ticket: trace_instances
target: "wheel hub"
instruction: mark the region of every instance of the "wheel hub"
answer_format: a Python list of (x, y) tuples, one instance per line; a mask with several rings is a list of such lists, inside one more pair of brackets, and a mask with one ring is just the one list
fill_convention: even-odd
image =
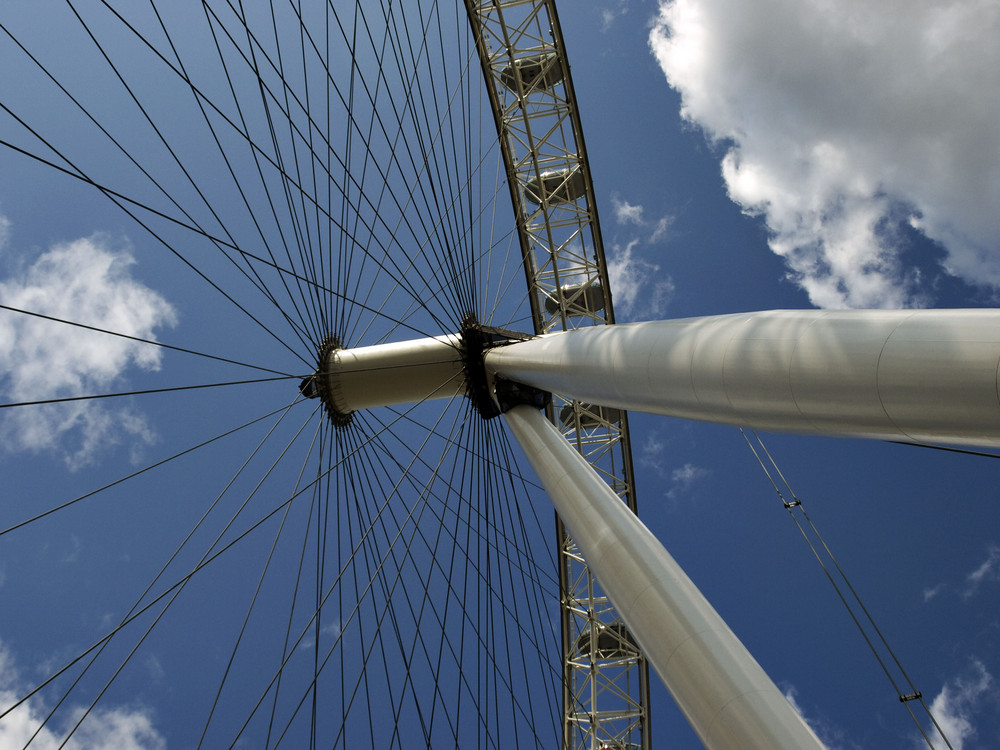
[(353, 348), (343, 348), (335, 336), (325, 338), (319, 348), (317, 371), (300, 381), (299, 392), (307, 398), (320, 398), (332, 422), (340, 428), (351, 424), (353, 412), (374, 407), (414, 403), (463, 395), (468, 396), (477, 412), (485, 419), (495, 417), (518, 403), (530, 403), (542, 407), (548, 402), (547, 393), (489, 376), (484, 363), (484, 354), (495, 347), (529, 339), (533, 336), (479, 324), (472, 316), (467, 316), (459, 333)]

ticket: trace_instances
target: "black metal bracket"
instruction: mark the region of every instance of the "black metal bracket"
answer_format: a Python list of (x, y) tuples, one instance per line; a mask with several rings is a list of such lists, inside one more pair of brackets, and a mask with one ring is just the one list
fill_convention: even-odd
[(462, 353), (466, 376), (468, 396), (479, 414), (485, 419), (491, 419), (519, 404), (529, 404), (542, 408), (549, 403), (551, 396), (546, 392), (497, 377), (494, 382), (495, 394), (491, 391), (485, 365), (484, 353), (496, 347), (530, 339), (532, 335), (479, 324), (473, 315), (467, 314), (462, 323)]

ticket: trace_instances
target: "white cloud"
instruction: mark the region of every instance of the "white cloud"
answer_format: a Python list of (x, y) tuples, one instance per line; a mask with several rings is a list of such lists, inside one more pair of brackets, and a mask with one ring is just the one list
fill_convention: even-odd
[[(154, 338), (154, 328), (175, 323), (175, 312), (161, 296), (130, 276), (130, 266), (135, 262), (126, 249), (114, 249), (107, 237), (97, 235), (52, 247), (31, 264), (0, 283), (0, 300), (6, 305), (143, 338)], [(125, 372), (133, 366), (152, 371), (160, 366), (160, 350), (152, 346), (6, 311), (0, 314), (0, 387), (9, 401), (16, 402), (108, 392), (121, 383)], [(118, 443), (145, 444), (154, 439), (144, 416), (130, 407), (88, 401), (8, 409), (0, 429), (8, 450), (58, 450), (72, 470), (93, 461), (101, 450)]]
[(616, 312), (620, 319), (654, 318), (659, 317), (664, 313), (674, 288), (671, 278), (660, 273), (660, 267), (640, 257), (635, 251), (639, 241), (633, 240), (623, 247), (613, 246), (607, 256), (607, 270)]
[(643, 225), (643, 213), (644, 209), (642, 205), (634, 205), (616, 198), (612, 198), (616, 219), (619, 224), (628, 224)]
[(797, 701), (798, 691), (794, 686), (789, 686), (784, 693), (785, 698), (799, 716), (804, 718), (804, 714), (803, 710)]
[(666, 215), (654, 221), (645, 219), (645, 209), (643, 205), (630, 203), (613, 196), (612, 201), (616, 222), (620, 225), (629, 225), (648, 230), (648, 235), (645, 241), (650, 245), (655, 244), (665, 237), (674, 220), (672, 216)]
[(649, 238), (649, 243), (654, 244), (658, 242), (666, 236), (668, 230), (673, 222), (673, 217), (669, 216), (664, 216), (653, 223), (653, 230)]
[(937, 597), (941, 592), (945, 590), (946, 586), (944, 583), (940, 583), (932, 587), (928, 587), (923, 590), (923, 597), (925, 603)]
[[(666, 473), (664, 469), (663, 462), (666, 443), (659, 430), (650, 430), (642, 433), (641, 442), (633, 442), (633, 451), (640, 466), (655, 472), (659, 477), (665, 477)], [(637, 433), (633, 433), (634, 441)]]
[(601, 9), (601, 31), (604, 32), (608, 31), (618, 17), (626, 15), (628, 11), (628, 0), (618, 0)]
[(0, 214), (0, 251), (4, 250), (8, 242), (10, 226), (9, 220), (4, 216)]
[[(48, 707), (35, 697), (24, 702), (0, 720), (0, 748), (24, 748), (35, 732), (39, 732), (30, 747), (42, 750), (54, 750), (62, 747), (73, 750), (163, 750), (167, 743), (154, 726), (150, 713), (146, 709), (121, 707), (93, 709), (73, 737), (63, 746), (63, 736), (83, 714), (84, 707), (68, 707), (66, 719), (60, 722), (57, 728), (47, 724), (39, 730), (48, 712)], [(19, 677), (14, 660), (7, 648), (0, 642), (0, 711), (12, 706), (27, 689)]]
[(788, 261), (791, 273), (820, 307), (887, 306), (923, 303), (919, 276), (903, 267), (899, 255), (899, 231), (909, 224), (946, 247), (945, 270), (971, 283), (1000, 286), (1000, 151), (995, 143), (1000, 124), (1000, 44), (1000, 5), (990, 0), (914, 0), (874, 3), (863, 0), (762, 0), (753, 4), (735, 0), (663, 0), (649, 42), (671, 85), (681, 93), (683, 115), (728, 149), (722, 167), (730, 195), (747, 212), (764, 217), (772, 234), (770, 247)]
[(813, 731), (824, 745), (830, 750), (836, 750), (850, 746), (853, 747), (853, 743), (848, 744), (844, 731), (834, 726), (827, 720), (807, 715), (798, 701), (798, 689), (790, 684), (784, 691), (783, 695), (794, 710)]
[[(975, 712), (981, 701), (993, 687), (993, 679), (981, 662), (975, 659), (968, 674), (957, 678), (946, 684), (931, 703), (930, 710), (947, 739), (947, 744), (932, 727), (926, 730), (928, 735), (932, 740), (934, 749), (939, 750), (950, 746), (953, 750), (962, 750), (966, 742), (977, 733), (974, 724)], [(927, 746), (922, 737), (917, 742), (920, 746)]]
[(966, 587), (962, 594), (963, 598), (969, 598), (977, 592), (981, 584), (988, 581), (995, 581), (1000, 580), (1000, 547), (995, 546), (991, 546), (985, 561), (973, 571), (966, 576)]
[(705, 469), (694, 465), (690, 463), (686, 464), (672, 471), (670, 478), (671, 485), (666, 495), (671, 500), (676, 499), (681, 495), (687, 493), (696, 482), (708, 476), (709, 472)]

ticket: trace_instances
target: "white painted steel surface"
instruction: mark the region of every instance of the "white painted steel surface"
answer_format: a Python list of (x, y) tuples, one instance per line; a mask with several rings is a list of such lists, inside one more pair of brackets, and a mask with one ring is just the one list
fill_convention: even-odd
[(487, 368), (506, 377), (588, 403), (774, 431), (1000, 446), (1000, 399), (997, 382), (1000, 365), (1000, 310), (969, 310), (849, 311), (772, 311), (613, 326), (556, 333), (496, 349), (487, 354)]
[(344, 414), (363, 409), (379, 406), (420, 402), (425, 400), (451, 397), (465, 392), (464, 366), (461, 355), (461, 337), (458, 333), (450, 335), (348, 349), (333, 349), (327, 356), (322, 375), (336, 409)]
[(619, 614), (703, 742), (710, 750), (795, 749), (824, 747), (755, 660), (651, 532), (610, 489), (587, 462), (537, 409), (518, 405), (504, 415), (564, 522)]

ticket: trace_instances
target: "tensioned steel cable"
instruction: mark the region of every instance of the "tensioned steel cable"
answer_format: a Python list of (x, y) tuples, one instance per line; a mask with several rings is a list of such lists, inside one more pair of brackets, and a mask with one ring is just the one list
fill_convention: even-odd
[[(364, 529), (361, 537), (356, 544), (352, 546), (351, 559), (368, 543), (368, 539), (376, 528), (375, 524), (379, 522), (395, 494), (394, 492), (383, 497), (380, 505), (376, 508), (376, 512), (371, 523)], [(240, 738), (276, 681), (278, 676), (285, 667), (291, 655), (285, 657), (274, 676), (254, 706), (249, 712), (242, 726), (234, 738), (234, 744)], [(326, 602), (332, 594), (333, 590), (338, 587), (345, 574), (345, 570), (343, 567), (334, 581), (330, 585), (324, 595), (323, 601)], [(311, 617), (305, 628), (295, 640), (292, 651), (297, 648), (311, 628), (312, 624)], [(331, 654), (335, 652), (343, 634), (343, 630), (329, 650), (327, 656), (324, 660), (324, 665), (330, 658)], [(359, 451), (355, 451), (343, 457), (337, 462), (337, 466), (341, 465)], [(345, 630), (357, 612), (357, 605), (344, 625)], [(375, 439), (379, 433), (369, 436), (362, 442), (363, 446), (368, 444), (368, 441)], [(385, 566), (388, 552), (379, 561), (379, 567)], [(389, 423), (385, 429), (391, 430), (396, 421)], [(363, 597), (359, 596), (356, 600), (360, 601)], [(333, 471), (335, 467), (331, 467), (328, 471)]]
[[(315, 478), (301, 543), (299, 550), (297, 568), (293, 578), (294, 582), (290, 596), (290, 602), (281, 653), (283, 663), (287, 662), (290, 655), (289, 648), (299, 592), (305, 566), (305, 559), (312, 531), (312, 520), (316, 509), (322, 483), (329, 482), (331, 477), (336, 477), (343, 469), (333, 459), (329, 445), (329, 434), (332, 426), (327, 419), (319, 419), (320, 444), (317, 453)], [(280, 668), (274, 685), (273, 696), (264, 747), (270, 749), (270, 741), (277, 717), (278, 703), (284, 672), (284, 668)], [(306, 468), (305, 461), (294, 486), (298, 487)], [(324, 465), (337, 466), (337, 471), (325, 472), (321, 469)]]
[[(159, 621), (170, 605), (177, 597), (193, 574), (189, 574), (175, 591), (169, 600), (117, 669), (82, 714), (64, 738), (61, 746), (65, 745), (80, 726), (86, 717), (93, 709), (135, 653), (141, 644)], [(193, 535), (197, 529), (221, 500), (226, 490), (223, 490), (184, 540), (150, 583), (119, 625), (114, 629), (113, 634), (120, 632), (124, 622), (132, 616), (143, 600)], [(35, 730), (35, 737), (41, 732), (73, 690), (79, 683), (111, 640), (111, 636), (107, 636), (100, 644), (93, 656), (68, 687), (63, 692), (60, 698)], [(271, 427), (250, 456), (244, 462), (240, 472), (248, 465), (253, 457), (272, 434), (287, 414), (292, 405), (291, 404), (278, 411), (281, 413), (278, 419)], [(214, 547), (212, 546), (200, 562), (204, 562)], [(226, 529), (236, 520), (234, 515)], [(32, 694), (30, 693), (21, 700), (27, 699)], [(84, 655), (69, 663), (73, 664)], [(235, 481), (235, 476), (227, 488)], [(68, 664), (60, 673), (68, 668)], [(36, 690), (41, 689), (41, 684)]]
[[(0, 144), (45, 165), (93, 186), (117, 203), (120, 200), (142, 209), (184, 228), (201, 234), (213, 242), (227, 243), (193, 226), (188, 225), (149, 206), (116, 192), (105, 186), (95, 182), (85, 175), (71, 172), (67, 169), (18, 147), (6, 141), (0, 140)], [(425, 329), (418, 328), (408, 323), (402, 318), (390, 316), (383, 311), (384, 307), (376, 309), (356, 300), (351, 300), (352, 305), (371, 314), (373, 320), (380, 318), (392, 323), (394, 329), (401, 327), (419, 335), (428, 337), (436, 335)], [(292, 271), (254, 254), (233, 246), (232, 248), (248, 258), (274, 269), (280, 274), (294, 277), (298, 281), (319, 286), (317, 282), (301, 276)], [(275, 335), (210, 280), (191, 266), (203, 278), (240, 309), (246, 315), (259, 324), (273, 336)], [(136, 216), (119, 204), (119, 206), (166, 247), (176, 254), (175, 250)], [(320, 290), (326, 294), (340, 297), (340, 293), (330, 287), (324, 287)], [(309, 366), (313, 365), (282, 341), (283, 345)], [(190, 266), (191, 264), (178, 255), (181, 260)], [(0, 108), (6, 108), (0, 101)]]
[[(559, 643), (559, 638), (553, 620), (543, 616), (548, 602), (550, 606), (559, 599), (550, 595), (547, 602), (543, 597), (541, 588), (537, 585), (533, 576), (525, 574), (527, 569), (539, 566), (537, 561), (527, 555), (525, 550), (510, 540), (517, 538), (527, 541), (528, 535), (522, 511), (523, 504), (517, 500), (523, 496), (514, 485), (515, 477), (513, 470), (494, 475), (494, 481), (504, 484), (502, 517), (510, 522), (510, 530), (500, 535), (507, 541), (505, 558), (510, 581), (514, 579), (514, 565), (520, 578), (521, 591), (529, 592), (533, 600), (531, 605), (526, 608), (531, 629), (538, 634), (535, 638), (541, 639), (546, 633), (550, 643)], [(546, 714), (555, 723), (560, 713), (558, 701), (555, 697), (561, 689), (561, 673), (553, 668), (549, 660), (544, 659), (544, 652), (536, 646), (539, 674), (548, 675), (551, 681), (548, 689), (543, 691), (548, 707)], [(511, 464), (511, 450), (509, 433), (494, 423), (486, 422), (483, 426), (485, 440), (500, 444), (500, 454)], [(552, 571), (556, 569), (554, 551), (550, 545), (542, 545), (548, 554)], [(524, 659), (524, 651), (521, 650), (522, 661), (521, 666), (526, 679), (531, 671)], [(535, 702), (529, 698), (527, 704), (532, 710), (532, 727), (536, 720), (534, 714)], [(537, 513), (532, 512), (539, 533), (544, 536)], [(517, 552), (518, 562), (513, 561), (512, 549)], [(554, 723), (553, 727), (558, 735), (558, 726)]]
[(159, 461), (155, 462), (73, 499), (62, 503), (32, 517), (1, 530), (1, 536), (39, 520), (58, 511), (71, 506), (81, 501), (94, 496), (147, 472), (167, 464), (175, 460), (232, 435), (279, 413), (288, 407), (281, 407), (262, 416), (252, 419), (245, 423), (206, 440), (189, 447)]
[[(149, 181), (156, 188), (193, 224), (192, 229), (211, 239), (211, 235), (201, 228), (195, 220), (145, 167), (140, 164), (132, 153), (127, 149), (101, 124), (87, 108), (62, 85), (59, 80), (0, 22), (0, 28), (21, 50), (107, 138)], [(54, 149), (50, 144), (29, 128), (30, 131), (55, 153), (69, 163), (64, 156)], [(33, 155), (4, 141), (5, 145), (29, 156)], [(62, 168), (48, 162), (40, 157), (35, 157), (40, 161), (62, 170)], [(265, 287), (258, 285), (257, 288), (267, 296), (269, 294)], [(235, 244), (226, 242), (225, 244), (236, 250)], [(16, 118), (23, 125), (27, 126), (20, 118)], [(258, 284), (251, 279), (251, 283)], [(82, 177), (82, 174), (73, 176)], [(11, 111), (4, 107), (12, 115)]]
[[(385, 573), (379, 568), (380, 588), (389, 611), (390, 619), (400, 656), (408, 665), (413, 663), (412, 648), (408, 656), (400, 628), (400, 617), (396, 610), (394, 593), (405, 569), (393, 550), (394, 571), (396, 570), (396, 581), (387, 582)], [(402, 533), (406, 526), (412, 524), (413, 532), (408, 540), (402, 553), (404, 562), (410, 558), (415, 535), (421, 534), (420, 518), (426, 510), (429, 484), (425, 483), (421, 485), (414, 485), (414, 489), (417, 493), (415, 502), (420, 506), (419, 515), (414, 519), (412, 511), (402, 523), (390, 506), (390, 517), (386, 520), (393, 520), (398, 533)], [(408, 693), (412, 693), (413, 689), (410, 679), (409, 666), (398, 699), (393, 703), (397, 706), (393, 716), (397, 718)], [(363, 466), (359, 473), (370, 487), (370, 477), (384, 475), (376, 473), (377, 469), (372, 463), (372, 453), (359, 458), (369, 464), (366, 471)], [(413, 605), (409, 598), (407, 587), (403, 586), (402, 595), (406, 600), (412, 617)], [(411, 472), (407, 472), (401, 476), (400, 482), (409, 481), (413, 485)], [(379, 645), (383, 649), (382, 658), (383, 666), (388, 669), (388, 661), (384, 651), (384, 645)], [(383, 523), (383, 528), (387, 542), (391, 531)], [(387, 684), (391, 686), (392, 681), (388, 673), (386, 673)], [(423, 443), (418, 455), (428, 443), (429, 437)], [(414, 701), (419, 711), (419, 701), (413, 693)], [(393, 494), (397, 494), (398, 483), (393, 489)], [(381, 640), (381, 633), (377, 631), (375, 636)], [(363, 513), (364, 505), (358, 508)], [(373, 496), (375, 495), (374, 489), (370, 489)], [(441, 419), (446, 415), (442, 412)]]
[[(191, 85), (192, 95), (205, 123), (209, 130), (251, 220), (263, 245), (273, 261), (277, 262), (266, 239), (256, 214), (236, 173), (232, 163), (210, 118), (201, 98)], [(250, 148), (276, 228), (290, 264), (294, 268), (284, 231), (283, 224), (279, 219), (271, 194), (264, 176), (256, 149)], [(216, 46), (216, 50), (243, 129), (249, 134), (249, 128), (245, 117), (216, 34), (206, 9), (206, 20)], [(174, 54), (182, 78), (190, 84), (190, 77), (167, 29), (154, 5), (150, 0), (151, 5)], [(280, 276), (280, 281), (302, 324), (306, 324), (306, 316), (300, 311), (296, 300), (284, 278)], [(282, 308), (268, 290), (269, 297), (276, 308)], [(301, 284), (296, 280), (301, 299), (305, 299)], [(255, 271), (255, 277), (264, 283)]]
[(0, 403), (0, 409), (8, 408), (83, 401), (130, 396), (193, 390), (270, 382), (293, 379), (300, 376), (279, 376), (275, 377), (235, 381), (177, 386), (112, 393), (95, 394), (80, 396), (60, 397), (28, 401)]
[[(394, 163), (401, 169), (400, 174), (405, 174), (402, 170), (402, 164), (398, 159), (397, 155), (401, 150), (410, 155), (410, 161), (414, 168), (416, 176), (419, 176), (423, 171), (423, 167), (421, 167), (413, 160), (412, 153), (413, 149), (408, 144), (406, 149), (397, 148), (396, 139), (403, 137), (405, 146), (408, 142), (407, 130), (401, 127), (405, 113), (412, 110), (404, 107), (401, 113), (394, 103), (394, 98), (402, 98), (407, 101), (412, 100), (413, 81), (416, 77), (416, 66), (414, 66), (414, 72), (411, 76), (407, 85), (407, 94), (402, 97), (392, 97), (388, 102), (396, 114), (397, 120), (400, 124), (397, 134), (394, 138), (390, 138), (389, 141), (392, 145), (391, 149), (390, 166)], [(380, 74), (376, 79), (377, 89), (381, 91), (381, 85), (384, 80), (388, 86), (388, 80), (384, 75)], [(437, 272), (437, 267), (441, 265), (440, 263), (430, 263), (430, 270), (435, 273)], [(382, 195), (384, 195), (385, 186), (391, 183), (383, 173), (383, 191)], [(418, 236), (412, 230), (411, 225), (411, 235), (420, 243)], [(373, 110), (373, 112), (378, 118), (381, 123), (381, 116), (377, 114), (379, 110)], [(418, 212), (418, 219), (423, 220), (423, 211)], [(405, 218), (407, 214), (403, 211), (403, 217)], [(360, 80), (364, 85), (364, 78)], [(399, 206), (398, 200), (396, 201), (397, 207)], [(393, 231), (394, 235), (399, 233)], [(418, 181), (422, 186), (422, 181)], [(378, 167), (377, 162), (374, 166)], [(434, 236), (429, 233), (428, 236)], [(388, 23), (388, 16), (386, 16), (387, 21)], [(399, 58), (397, 52), (397, 60)], [(445, 111), (444, 115), (448, 115)], [(394, 44), (394, 49), (397, 49)], [(388, 133), (386, 135), (388, 139)]]
[(255, 365), (170, 344), (127, 334), (62, 318), (56, 317), (3, 304), (0, 304), (1, 309), (58, 323), (100, 333), (170, 350), (227, 363), (289, 377), (298, 377), (271, 368)]
[[(381, 175), (383, 179), (383, 185), (387, 185), (391, 183), (386, 173), (382, 170)], [(401, 211), (404, 221), (406, 221), (406, 225), (411, 228), (411, 234), (416, 238), (416, 234), (412, 232), (412, 227), (406, 219), (407, 215), (405, 211)], [(270, 59), (269, 58), (261, 45), (258, 42), (255, 46), (259, 49), (266, 59)], [(398, 160), (397, 154), (398, 150), (394, 147), (392, 151), (391, 160), (396, 161)], [(331, 86), (339, 92), (339, 88), (336, 82), (332, 78), (328, 79)], [(377, 222), (384, 224), (380, 216), (380, 213), (376, 209), (375, 218)], [(307, 119), (308, 117), (311, 128), (315, 125), (310, 116), (306, 113)], [(352, 113), (348, 113), (349, 118), (353, 124), (356, 124)], [(283, 179), (291, 179), (286, 172), (282, 172)], [(278, 101), (274, 94), (268, 90), (273, 101)], [(296, 129), (296, 134), (301, 140), (302, 138), (301, 131)], [(402, 128), (402, 122), (400, 119), (400, 131), (405, 133)], [(296, 100), (301, 108), (302, 104), (296, 97)], [(393, 230), (391, 235), (396, 236), (397, 232)], [(397, 199), (396, 203), (397, 207), (401, 207)], [(330, 180), (334, 179), (332, 174), (329, 175)], [(366, 198), (366, 202), (371, 205), (370, 200)], [(403, 274), (397, 274), (396, 278), (398, 278)], [(419, 295), (413, 295), (414, 297), (419, 299)], [(273, 61), (271, 61), (272, 67), (275, 67)], [(404, 151), (409, 153), (409, 147)], [(343, 102), (343, 94), (341, 93), (341, 99)], [(381, 117), (379, 116), (379, 120), (381, 123)], [(385, 128), (383, 126), (383, 132), (385, 132)], [(342, 188), (341, 190), (342, 194), (344, 192)], [(361, 197), (365, 197), (363, 193)], [(377, 168), (377, 162), (375, 162), (376, 166)], [(411, 156), (411, 162), (412, 160), (412, 154)], [(340, 161), (344, 161), (341, 158)], [(412, 196), (412, 190), (410, 192)], [(353, 177), (351, 179), (353, 182)]]
[[(381, 572), (384, 568), (390, 555), (395, 558), (395, 545), (403, 536), (405, 521), (403, 525), (397, 523), (397, 531), (389, 545), (388, 549), (379, 562), (375, 575), (370, 578), (361, 597), (358, 597), (358, 602), (345, 623), (345, 627), (355, 616), (364, 598), (368, 597), (373, 590), (377, 579), (381, 578)], [(381, 639), (381, 628), (386, 616), (391, 613), (391, 606), (387, 605), (380, 616), (378, 622), (378, 627), (376, 631), (377, 637)], [(293, 715), (298, 712), (308, 696), (311, 686), (309, 686), (298, 703)], [(379, 508), (379, 512), (376, 518), (381, 518), (384, 511), (387, 507), (390, 513), (394, 514), (387, 498), (385, 503)], [(329, 660), (331, 655), (336, 649), (337, 643), (335, 642), (328, 652), (323, 662), (323, 667)], [(323, 601), (327, 600), (332, 592), (332, 588), (336, 585), (336, 581), (324, 595)], [(417, 512), (417, 504), (407, 512), (407, 518), (412, 517), (413, 513)], [(278, 740), (279, 743), (291, 724), (291, 718)], [(401, 574), (398, 568), (394, 584), (398, 584)], [(371, 530), (377, 530), (374, 521), (367, 527)], [(364, 658), (366, 664), (371, 652), (371, 647)], [(337, 577), (337, 582), (343, 577), (343, 571)], [(343, 632), (335, 639), (339, 643)], [(366, 533), (365, 538), (370, 535)], [(390, 625), (394, 621), (390, 620)]]
[[(178, 589), (149, 626), (100, 691), (90, 704), (80, 715), (78, 720), (65, 737), (60, 747), (64, 747), (71, 737), (79, 728), (87, 717), (131, 660), (147, 637), (148, 637), (172, 603), (177, 599), (190, 577)], [(306, 420), (279, 456), (267, 469), (263, 476), (220, 534), (203, 556), (199, 562), (204, 561), (233, 524), (260, 488), (263, 483), (271, 474), (292, 445), (298, 438), (310, 420)], [(253, 456), (252, 454), (244, 464), (244, 467), (249, 464)]]
[[(556, 577), (539, 569), (530, 552), (531, 547), (526, 544), (519, 544), (518, 539), (488, 519), (482, 508), (474, 507), (470, 497), (464, 504), (479, 523), (485, 524), (485, 533), (477, 535), (508, 563), (518, 565), (517, 560), (522, 557), (527, 561), (518, 566), (523, 574), (529, 577), (534, 587), (538, 588), (544, 585), (559, 586)], [(469, 448), (461, 451), (473, 465), (497, 468), (498, 464), (481, 459), (474, 449)], [(385, 455), (390, 458), (397, 468), (403, 468), (404, 464), (400, 460), (395, 458), (396, 451), (391, 450), (382, 440), (378, 444), (383, 447)], [(533, 510), (532, 515), (536, 522), (538, 538), (542, 538), (545, 534), (538, 516)], [(515, 468), (510, 471), (501, 468), (499, 472), (507, 476), (512, 482), (519, 477)], [(429, 471), (433, 469), (416, 454), (415, 458)], [(501, 547), (492, 535), (498, 534), (505, 544)], [(465, 529), (473, 528), (471, 522), (467, 520), (462, 524)], [(412, 452), (404, 443), (400, 447), (403, 451)], [(443, 506), (445, 501), (433, 495)], [(554, 596), (556, 589), (552, 588), (549, 593)], [(527, 540), (528, 536), (526, 533), (521, 539)], [(498, 429), (500, 435), (505, 436), (504, 432)], [(522, 487), (526, 489), (527, 485), (522, 482)], [(552, 555), (549, 549), (549, 557), (551, 562)], [(443, 524), (443, 514), (439, 518)], [(382, 424), (376, 419), (376, 423)]]
[[(905, 707), (928, 746), (933, 749), (934, 745), (909, 704), (915, 700), (919, 703), (949, 750), (953, 750), (951, 743), (924, 700), (921, 691), (917, 690), (908, 674), (825, 540), (803, 506), (802, 501), (797, 497), (760, 437), (755, 431), (751, 432), (771, 466), (793, 499), (787, 500), (743, 428), (738, 428), (777, 494), (819, 563), (831, 585), (889, 681), (899, 700)], [(823, 550), (863, 615), (858, 615), (830, 571), (798, 515), (802, 517)], [(873, 633), (909, 688), (910, 693), (904, 693), (900, 688), (888, 665), (868, 632), (865, 623), (872, 629)]]
[[(202, 746), (223, 692), (227, 680), (236, 658), (239, 648), (248, 626), (266, 577), (270, 569), (278, 543), (293, 505), (288, 504), (279, 524), (256, 584), (254, 591), (243, 618), (241, 626), (235, 640), (210, 708), (197, 747)], [(290, 492), (294, 496), (297, 492), (306, 466), (311, 462), (317, 438), (325, 421), (319, 418), (311, 441), (303, 459), (295, 484)], [(289, 449), (305, 428), (307, 422), (295, 435), (275, 461), (275, 465), (283, 459)], [(321, 481), (318, 477), (315, 486), (319, 486)]]
[[(529, 642), (534, 644), (536, 651), (543, 653), (544, 649), (539, 648), (538, 643), (535, 639), (542, 630), (531, 632), (525, 628), (524, 624), (520, 620), (513, 611), (508, 611), (506, 604), (504, 610), (510, 617), (513, 626), (520, 632), (520, 636)], [(487, 517), (487, 528), (491, 531), (484, 535), (482, 531), (477, 532), (478, 537), (489, 544), (493, 549), (497, 549), (501, 551), (501, 556), (506, 558), (509, 562), (512, 556), (509, 553), (505, 555), (495, 541), (490, 539), (491, 534), (503, 535), (503, 533), (496, 524), (490, 523)], [(498, 601), (502, 604), (508, 600), (503, 594), (501, 589), (493, 586), (491, 590)], [(477, 492), (470, 490), (473, 497), (490, 497), (490, 492)], [(467, 570), (482, 570), (482, 565), (467, 566)], [(484, 581), (487, 586), (491, 586), (489, 579), (485, 577)], [(481, 634), (477, 637), (485, 642), (485, 637)], [(482, 573), (477, 574), (482, 577)], [(501, 668), (501, 672), (506, 671)]]
[[(140, 219), (135, 213), (125, 206), (124, 202), (134, 203), (119, 197), (111, 191), (104, 189), (12, 111), (0, 101), (0, 107), (9, 114), (76, 172), (79, 179), (96, 187), (139, 225), (214, 289), (235, 306), (245, 315), (252, 320), (289, 351), (300, 357), (287, 343), (201, 271), (149, 225)], [(31, 153), (18, 148), (17, 150), (41, 161), (47, 161), (39, 157), (35, 157)], [(66, 170), (70, 174), (74, 173)]]
[[(305, 192), (299, 191), (298, 198), (300, 215), (296, 209), (291, 191), (286, 189), (286, 198), (289, 211), (294, 217), (292, 222), (303, 267), (311, 266), (312, 276), (316, 279), (315, 264), (315, 248), (312, 244), (312, 234), (309, 218), (310, 210), (305, 199)], [(299, 45), (302, 61), (301, 75), (303, 107), (312, 120), (306, 53), (300, 2), (296, 14), (299, 18)], [(312, 195), (318, 227), (320, 221), (318, 184), (315, 170), (316, 154), (313, 138), (314, 128), (307, 125), (306, 154), (308, 155), (312, 181)], [(288, 81), (277, 24), (274, 0), (270, 4), (276, 54), (280, 76), (283, 81)], [(305, 184), (293, 124), (287, 120), (292, 159), (295, 169), (296, 181), (300, 186)], [(317, 338), (321, 338), (327, 331), (314, 296), (313, 300), (317, 322)], [(283, 86), (282, 90), (286, 111), (291, 111), (288, 86)], [(262, 96), (262, 102), (268, 114), (269, 124), (271, 120), (270, 112)]]
[[(94, 181), (85, 175), (74, 173), (46, 159), (0, 139), (0, 145), (5, 147), (94, 187), (116, 202), (120, 200), (203, 236), (215, 243), (227, 244), (226, 242), (195, 227), (184, 223), (149, 206), (128, 197)], [(392, 323), (395, 328), (401, 327), (419, 335), (428, 337), (438, 334), (411, 325), (401, 318), (390, 316), (383, 311), (384, 307), (377, 309), (352, 299), (351, 304), (371, 314), (373, 319), (380, 318)], [(292, 271), (250, 252), (231, 246), (247, 258), (272, 268), (280, 274), (294, 277), (297, 281), (318, 286), (318, 282), (305, 278)], [(205, 280), (249, 317), (267, 330), (273, 337), (274, 334), (206, 277), (202, 276)], [(173, 248), (132, 213), (119, 204), (133, 219), (173, 252)], [(343, 296), (332, 288), (322, 286), (321, 291), (325, 294), (338, 297)], [(281, 342), (287, 348), (310, 367), (314, 364), (304, 358), (297, 352)], [(6, 108), (0, 101), (0, 108)], [(183, 262), (190, 264), (178, 255)]]
[[(218, 213), (182, 161), (176, 151), (153, 120), (147, 109), (142, 103), (136, 93), (126, 80), (123, 74), (115, 64), (104, 47), (97, 39), (92, 30), (73, 5), (72, 0), (66, 0), (69, 7), (113, 73), (141, 113), (146, 122), (166, 149), (188, 182), (227, 236), (232, 242), (233, 239)], [(276, 305), (280, 311), (281, 306)], [(128, 27), (134, 31), (134, 27)]]
[[(239, 129), (233, 121), (207, 97), (167, 59), (140, 34), (134, 30), (132, 26), (119, 16), (125, 25), (136, 33), (140, 40), (175, 73), (185, 81), (196, 95), (210, 107), (242, 137), (246, 140), (253, 150), (255, 154), (259, 154), (278, 170), (283, 179), (291, 179), (289, 175), (281, 169), (279, 165), (259, 147), (247, 133)], [(254, 257), (242, 249), (237, 248), (241, 255), (248, 257)], [(380, 221), (379, 215), (375, 213), (375, 219)], [(112, 9), (112, 13), (118, 14)], [(419, 298), (417, 294), (412, 296)]]

